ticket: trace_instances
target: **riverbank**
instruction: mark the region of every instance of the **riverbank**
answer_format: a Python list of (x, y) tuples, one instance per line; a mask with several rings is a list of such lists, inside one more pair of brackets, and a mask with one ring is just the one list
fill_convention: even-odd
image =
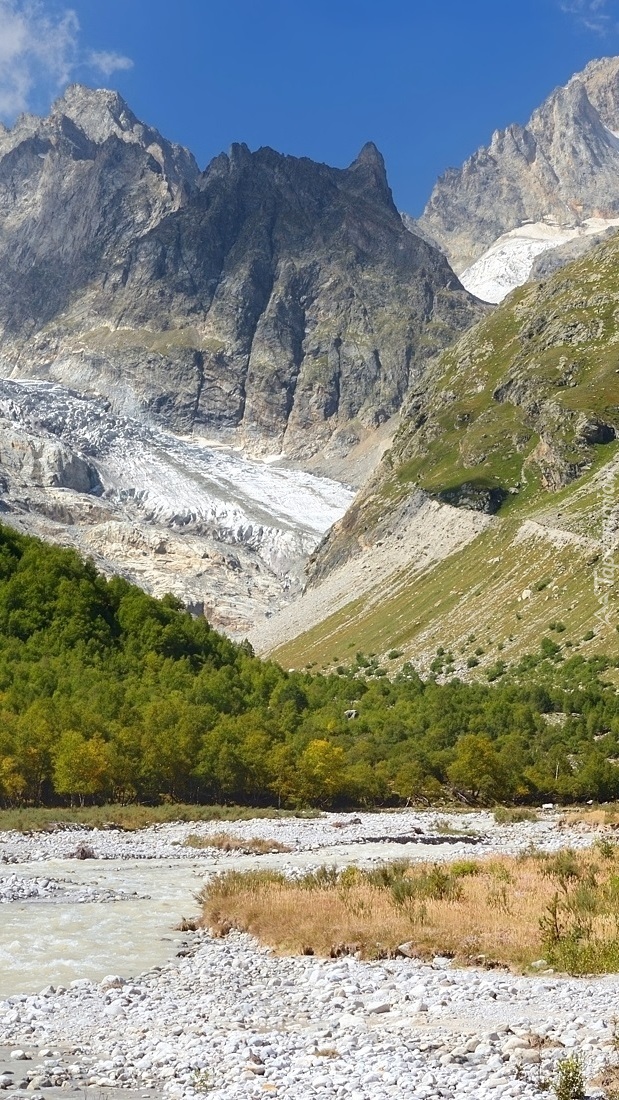
[(277, 958), (243, 934), (233, 933), (224, 940), (196, 933), (186, 955), (125, 983), (111, 979), (98, 985), (82, 980), (65, 991), (44, 990), (38, 996), (7, 1000), (0, 1005), (0, 1042), (15, 1049), (50, 1049), (71, 1042), (71, 1068), (66, 1079), (72, 1088), (125, 1086), (161, 1089), (167, 1096), (196, 1097), (207, 1089), (212, 1100), (233, 1100), (267, 1094), (304, 1100), (315, 1096), (330, 1100), (383, 1100), (404, 1095), (417, 1100), (454, 1097), (539, 1097), (539, 1081), (553, 1077), (557, 1059), (576, 1050), (583, 1055), (586, 1076), (594, 1078), (614, 1052), (613, 1009), (619, 995), (619, 980), (613, 977), (584, 982), (550, 975), (518, 979), (502, 971), (454, 970), (445, 958), (426, 964), (407, 959), (370, 963), (349, 959)]
[[(29, 1095), (51, 1096), (50, 1087), (100, 1096), (122, 1087), (122, 1095), (237, 1100), (268, 1095), (288, 1100), (417, 1100), (539, 1098), (539, 1084), (552, 1079), (558, 1059), (576, 1051), (583, 1054), (585, 1076), (592, 1081), (615, 1055), (613, 1018), (619, 998), (619, 976), (582, 980), (545, 973), (520, 978), (502, 970), (459, 969), (446, 958), (381, 960), (281, 958), (238, 931), (218, 939), (205, 930), (184, 934), (171, 930), (180, 917), (197, 915), (196, 889), (216, 870), (268, 866), (293, 871), (327, 864), (372, 866), (399, 856), (420, 861), (519, 853), (532, 844), (548, 851), (587, 847), (600, 835), (597, 824), (562, 828), (558, 815), (547, 813), (539, 821), (498, 825), (491, 814), (449, 815), (404, 811), (400, 814), (324, 815), (316, 820), (253, 820), (228, 827), (237, 835), (276, 839), (293, 850), (265, 856), (186, 847), (188, 834), (221, 832), (221, 822), (159, 825), (134, 834), (86, 830), (34, 835), (0, 834), (0, 858), (11, 861), (6, 874), (25, 881), (72, 879), (82, 886), (135, 890), (139, 896), (127, 900), (73, 904), (65, 898), (17, 899), (2, 906), (0, 949), (10, 919), (14, 929), (32, 917), (31, 936), (43, 935), (54, 913), (63, 914), (69, 926), (80, 915), (90, 921), (90, 940), (74, 935), (72, 978), (54, 980), (48, 968), (39, 984), (20, 994), (5, 987), (0, 1007), (0, 1044), (14, 1074), (0, 1079), (9, 1096), (17, 1096), (26, 1082)], [(85, 972), (84, 951), (111, 936), (110, 963), (123, 938), (133, 944), (135, 964), (109, 965), (110, 976)], [(139, 966), (140, 952), (151, 919), (155, 961)], [(80, 842), (88, 842), (99, 859), (82, 861), (66, 859)], [(4, 941), (7, 964), (20, 952)], [(158, 895), (167, 893), (166, 908), (156, 911)], [(33, 1057), (23, 1060), (9, 1057), (17, 1049)]]
[(25, 833), (14, 831), (0, 832), (0, 864), (75, 858), (81, 849), (90, 849), (95, 858), (105, 860), (172, 859), (220, 861), (227, 865), (238, 856), (235, 851), (223, 851), (220, 846), (198, 848), (187, 840), (193, 836), (203, 841), (226, 832), (235, 838), (271, 840), (284, 845), (292, 853), (320, 851), (327, 860), (345, 848), (363, 846), (362, 858), (370, 853), (380, 859), (405, 854), (417, 858), (452, 858), (476, 848), (486, 853), (517, 854), (532, 844), (547, 850), (556, 850), (569, 844), (576, 847), (587, 846), (600, 826), (595, 819), (590, 826), (586, 819), (565, 827), (562, 813), (540, 812), (538, 820), (500, 824), (490, 811), (451, 814), (440, 811), (403, 810), (392, 812), (325, 813), (310, 819), (292, 817), (258, 818), (227, 822), (223, 828), (221, 820), (161, 823), (128, 832), (70, 825), (48, 832)]

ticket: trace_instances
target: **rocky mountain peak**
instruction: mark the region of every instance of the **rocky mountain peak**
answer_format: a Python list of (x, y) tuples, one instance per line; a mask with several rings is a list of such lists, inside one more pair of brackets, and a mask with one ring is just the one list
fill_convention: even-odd
[[(197, 185), (199, 170), (192, 154), (182, 147), (168, 141), (155, 129), (140, 122), (117, 92), (105, 89), (93, 89), (80, 84), (72, 84), (54, 104), (46, 118), (28, 114), (21, 115), (12, 128), (0, 127), (0, 192), (2, 188), (2, 158), (11, 155), (11, 173), (17, 173), (21, 185), (23, 181), (16, 161), (31, 161), (33, 154), (44, 159), (49, 152), (55, 157), (92, 162), (109, 142), (121, 142), (128, 150), (133, 148), (138, 157), (142, 152), (149, 160), (149, 170), (163, 177), (176, 195)], [(30, 180), (36, 174), (30, 165)], [(45, 174), (45, 167), (42, 163), (38, 169)]]
[(248, 146), (245, 142), (239, 143), (234, 142), (230, 147), (227, 157), (230, 168), (234, 170), (245, 166), (250, 163), (252, 155)]
[(486, 300), (497, 301), (510, 289), (525, 281), (537, 256), (548, 249), (559, 248), (581, 236), (590, 236), (594, 242), (619, 216), (619, 57), (596, 60), (551, 93), (525, 126), (515, 124), (494, 133), (488, 146), (479, 150), (459, 169), (451, 169), (438, 180), (418, 225), (424, 236), (439, 244), (466, 286)]
[(52, 117), (66, 117), (72, 120), (76, 126), (94, 142), (102, 143), (112, 136), (124, 138), (145, 134), (147, 130), (137, 119), (118, 92), (106, 89), (93, 89), (78, 83), (69, 86), (61, 97), (54, 103), (51, 113)]
[(178, 431), (197, 429), (257, 454), (286, 452), (306, 461), (332, 447), (335, 462), (341, 460), (398, 412), (409, 385), (430, 358), (480, 315), (479, 305), (461, 289), (440, 251), (406, 231), (394, 206), (380, 152), (369, 142), (349, 168), (339, 169), (265, 148), (253, 151), (239, 142), (199, 174), (192, 157), (138, 120), (117, 93), (73, 85), (55, 105), (49, 119), (22, 120), (0, 148), (0, 250), (0, 374), (52, 380), (85, 392), (106, 393), (117, 411), (145, 414)]
[(382, 199), (393, 206), (393, 201), (390, 187), (388, 182), (384, 158), (374, 143), (370, 141), (364, 144), (357, 157), (351, 164), (346, 173), (356, 189), (366, 192), (372, 190), (378, 193)]

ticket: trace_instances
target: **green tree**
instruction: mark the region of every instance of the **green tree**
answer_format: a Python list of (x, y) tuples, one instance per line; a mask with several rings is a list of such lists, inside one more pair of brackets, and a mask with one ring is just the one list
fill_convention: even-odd
[(506, 799), (510, 793), (510, 781), (502, 762), (492, 743), (488, 738), (479, 735), (471, 734), (463, 737), (457, 742), (454, 758), (447, 772), (450, 781), (454, 787), (475, 800), (489, 801)]

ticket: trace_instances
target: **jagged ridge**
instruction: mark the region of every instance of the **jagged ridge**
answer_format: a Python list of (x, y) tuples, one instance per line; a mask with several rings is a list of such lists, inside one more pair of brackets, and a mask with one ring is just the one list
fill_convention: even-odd
[(449, 169), (437, 182), (418, 225), (426, 237), (440, 244), (458, 273), (469, 267), (501, 236), (526, 223), (549, 223), (558, 227), (575, 229), (591, 218), (616, 219), (619, 214), (619, 57), (594, 60), (563, 87), (557, 88), (533, 114), (526, 126), (515, 124), (494, 133), (489, 146), (480, 149), (459, 169)]
[(287, 451), (308, 457), (334, 439), (334, 452), (343, 453), (398, 410), (409, 385), (430, 358), (479, 315), (479, 307), (460, 287), (445, 259), (436, 249), (405, 231), (393, 203), (380, 153), (368, 144), (348, 170), (340, 170), (263, 149), (253, 153), (240, 144), (215, 159), (202, 175), (189, 154), (138, 122), (117, 94), (74, 87), (55, 105), (49, 119), (24, 118), (0, 136), (0, 316), (2, 371), (16, 377), (40, 377), (109, 396), (119, 412), (145, 412), (180, 431), (201, 426), (255, 451)]

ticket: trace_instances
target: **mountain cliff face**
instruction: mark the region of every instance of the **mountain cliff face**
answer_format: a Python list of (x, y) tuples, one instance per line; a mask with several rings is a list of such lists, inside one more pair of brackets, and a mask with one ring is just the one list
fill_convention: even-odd
[(38, 377), (109, 397), (118, 413), (149, 415), (175, 430), (216, 434), (255, 453), (286, 451), (302, 459), (330, 444), (341, 454), (399, 410), (408, 386), (431, 357), (479, 315), (479, 306), (462, 290), (444, 257), (435, 248), (405, 231), (393, 203), (379, 152), (368, 144), (348, 170), (340, 170), (262, 149), (255, 153), (238, 144), (200, 174), (191, 156), (137, 121), (118, 95), (74, 86), (58, 101), (48, 119), (24, 118), (0, 136), (0, 372), (13, 377)]
[[(487, 284), (489, 272), (468, 271), (498, 239), (518, 228), (533, 223), (522, 253), (522, 241), (515, 244), (521, 253), (518, 273), (505, 283), (503, 293), (525, 280), (536, 256), (545, 250), (586, 232), (603, 232), (609, 223), (619, 224), (619, 57), (593, 61), (563, 87), (556, 89), (524, 126), (516, 124), (494, 133), (490, 145), (477, 151), (460, 169), (450, 169), (439, 179), (417, 227), (425, 237), (439, 243), (466, 285), (482, 293), (484, 277)], [(502, 265), (509, 261), (509, 254), (499, 258)], [(499, 290), (492, 299), (499, 300)]]

